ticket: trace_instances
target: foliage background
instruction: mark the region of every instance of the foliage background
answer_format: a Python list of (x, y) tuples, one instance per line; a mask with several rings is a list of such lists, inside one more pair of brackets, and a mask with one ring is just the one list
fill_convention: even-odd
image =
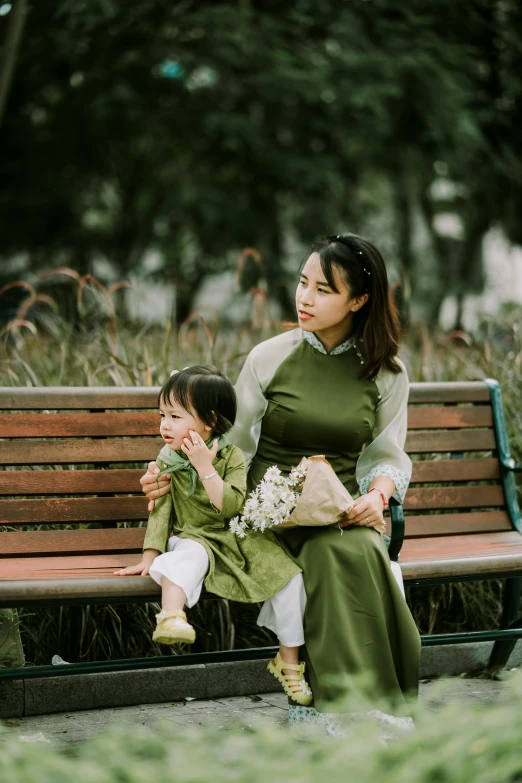
[[(93, 273), (96, 260), (106, 259), (118, 280), (141, 268), (147, 251), (157, 250), (161, 260), (155, 275), (176, 285), (178, 321), (183, 321), (206, 274), (229, 266), (228, 254), (252, 245), (260, 251), (269, 288), (289, 316), (290, 303), (284, 282), (295, 242), (304, 247), (317, 235), (350, 228), (371, 235), (393, 263), (409, 302), (428, 324), (436, 323), (448, 287), (460, 298), (484, 285), (481, 241), (491, 226), (497, 226), (514, 242), (522, 241), (518, 213), (522, 184), (519, 130), (522, 118), (522, 8), (516, 0), (419, 0), (297, 0), (289, 5), (267, 0), (158, 1), (78, 0), (12, 0), (13, 12), (0, 17), (0, 66), (7, 95), (0, 120), (0, 252), (4, 280), (15, 279), (20, 269), (32, 272), (58, 264)], [(457, 217), (461, 228), (454, 237), (441, 232), (438, 217), (448, 210)]]

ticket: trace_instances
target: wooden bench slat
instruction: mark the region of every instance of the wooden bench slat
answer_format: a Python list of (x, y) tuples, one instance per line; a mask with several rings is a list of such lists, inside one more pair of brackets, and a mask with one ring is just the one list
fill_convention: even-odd
[(404, 543), (399, 560), (405, 580), (428, 578), (437, 578), (507, 572), (522, 568), (522, 536), (515, 531), (496, 533), (452, 536), (435, 538), (409, 539)]
[[(0, 441), (0, 465), (34, 465), (110, 463), (147, 462), (156, 458), (163, 443), (159, 437), (150, 439), (132, 438), (127, 440), (111, 439), (96, 441), (91, 440), (30, 442)], [(412, 453), (430, 453), (488, 451), (496, 449), (496, 443), (493, 430), (464, 430), (460, 431), (414, 431), (408, 434), (406, 451)]]
[[(116, 569), (136, 563), (136, 554), (129, 554), (116, 553), (100, 555), (77, 555), (48, 557), (6, 558), (1, 560), (0, 579), (22, 580), (30, 573), (37, 575), (39, 572), (54, 573), (54, 578), (60, 577), (62, 571), (71, 574), (81, 569), (88, 571), (92, 569)], [(124, 577), (114, 577), (119, 579)]]
[[(498, 460), (493, 458), (479, 458), (477, 459), (447, 460), (422, 460), (414, 461), (412, 467), (412, 483), (436, 483), (460, 481), (499, 480), (500, 472)], [(0, 479), (0, 493), (1, 491), (1, 477)]]
[(490, 402), (490, 390), (486, 383), (474, 381), (472, 382), (415, 382), (410, 384), (409, 403), (414, 404), (484, 402)]
[(405, 538), (424, 536), (435, 536), (465, 533), (484, 533), (504, 530), (508, 531), (512, 530), (512, 524), (506, 511), (495, 511), (491, 512), (468, 512), (451, 514), (413, 515), (407, 517), (405, 527)]
[(57, 578), (56, 571), (49, 574), (41, 571), (30, 575), (23, 581), (19, 580), (3, 580), (1, 592), (2, 600), (11, 601), (14, 606), (22, 604), (27, 600), (58, 600), (62, 601), (95, 598), (105, 598), (109, 601), (114, 598), (143, 596), (151, 600), (157, 600), (160, 592), (160, 587), (150, 576), (144, 577), (139, 576), (117, 577), (113, 576), (109, 569), (100, 569), (101, 575), (94, 570), (83, 574), (77, 573), (67, 578)]
[[(0, 410), (66, 410), (113, 409), (155, 409), (160, 387), (1, 387), (0, 392)], [(441, 403), (490, 402), (490, 391), (485, 382), (415, 382), (410, 384), (409, 404), (432, 404)]]
[(471, 553), (510, 546), (520, 546), (522, 551), (522, 536), (515, 529), (503, 532), (481, 533), (474, 535), (461, 534), (442, 537), (435, 539), (422, 537), (418, 538), (409, 538), (407, 551), (419, 553), (423, 551), (433, 554), (444, 549), (451, 550), (456, 553), (469, 551)]
[[(116, 580), (125, 579), (125, 577), (114, 576), (114, 572), (115, 568), (120, 568), (137, 563), (136, 555), (119, 555), (120, 558), (126, 557), (130, 557), (132, 561), (117, 561), (115, 565), (86, 568), (66, 568), (54, 570), (31, 570), (22, 572), (18, 579), (21, 583), (33, 580), (54, 580), (59, 579), (63, 580), (62, 584), (74, 579), (81, 578), (91, 579), (96, 581), (102, 578), (112, 578)], [(0, 577), (0, 583), (7, 581), (12, 581), (16, 578), (13, 574), (4, 576), (3, 573)]]
[(160, 419), (159, 414), (154, 412), (129, 412), (123, 413), (62, 413), (0, 414), (0, 438), (35, 438), (86, 437), (90, 436), (103, 437), (116, 437), (146, 435), (158, 435)]
[(82, 554), (91, 553), (96, 551), (113, 553), (131, 550), (141, 552), (146, 528), (129, 528), (44, 531), (4, 532), (0, 535), (0, 571), (2, 567), (2, 557), (13, 555), (27, 556), (37, 554), (56, 554), (65, 552)]
[(412, 430), (427, 429), (436, 429), (493, 427), (493, 420), (491, 406), (482, 405), (470, 407), (436, 407), (410, 408), (408, 412), (408, 429)]
[(415, 488), (408, 491), (403, 505), (404, 511), (415, 510), (427, 510), (461, 508), (471, 508), (504, 506), (504, 497), (502, 488), (498, 485), (491, 486)]
[[(39, 495), (125, 493), (141, 493), (139, 481), (144, 472), (144, 467), (139, 469), (81, 470), (0, 470), (0, 495)], [(434, 483), (476, 480), (497, 480), (500, 476), (498, 460), (491, 458), (482, 458), (473, 460), (425, 460), (413, 462), (412, 483)]]
[(494, 432), (491, 428), (482, 430), (428, 431), (413, 431), (408, 433), (406, 444), (406, 451), (411, 454), (422, 453), (461, 452), (488, 451), (496, 449), (496, 441)]
[(401, 563), (403, 577), (405, 582), (416, 580), (430, 579), (454, 581), (458, 581), (467, 577), (486, 579), (490, 576), (501, 574), (511, 575), (522, 570), (522, 553), (511, 551), (501, 555), (485, 555), (479, 558), (446, 558), (442, 556), (438, 560), (421, 560), (411, 559)]
[[(155, 412), (136, 412), (87, 413), (32, 413), (28, 415), (20, 413), (0, 414), (0, 433), (2, 438), (30, 438), (87, 437), (92, 436), (107, 437), (147, 435), (158, 435), (159, 415)], [(410, 430), (488, 427), (493, 425), (491, 408), (487, 406), (475, 407), (450, 407), (411, 408), (408, 415), (408, 426)]]
[[(113, 574), (115, 568), (120, 568), (137, 563), (137, 555), (118, 555), (118, 557), (130, 557), (132, 561), (115, 561), (117, 565), (103, 566), (94, 566), (91, 568), (64, 568), (53, 570), (40, 569), (18, 572), (18, 579), (22, 582), (30, 580), (41, 580), (46, 579), (51, 580), (62, 579), (64, 583), (72, 579), (79, 578), (96, 579), (105, 578), (124, 579)], [(15, 577), (13, 573), (5, 575), (0, 575), (0, 581), (14, 581)]]
[(12, 525), (95, 522), (110, 521), (133, 521), (146, 520), (148, 516), (146, 496), (142, 495), (134, 497), (110, 498), (54, 498), (32, 499), (0, 499), (0, 525)]
[(1, 387), (0, 392), (0, 410), (80, 410), (103, 409), (156, 409), (160, 387), (19, 387)]
[(26, 470), (0, 471), (0, 495), (48, 495), (73, 494), (132, 493), (141, 493), (139, 480), (145, 471), (141, 469), (79, 470)]
[[(142, 495), (130, 497), (108, 498), (101, 497), (73, 498), (14, 499), (0, 499), (0, 525), (34, 524), (37, 519), (39, 524), (77, 522), (143, 520), (148, 518), (146, 498)], [(471, 508), (503, 506), (505, 502), (501, 486), (487, 486), (485, 487), (444, 487), (412, 489), (407, 494), (404, 506), (405, 511), (454, 508)]]
[(120, 438), (102, 440), (54, 441), (28, 441), (0, 441), (0, 465), (38, 465), (112, 463), (135, 463), (148, 462), (156, 458), (163, 444), (162, 438), (148, 438), (150, 439), (131, 438), (124, 440)]

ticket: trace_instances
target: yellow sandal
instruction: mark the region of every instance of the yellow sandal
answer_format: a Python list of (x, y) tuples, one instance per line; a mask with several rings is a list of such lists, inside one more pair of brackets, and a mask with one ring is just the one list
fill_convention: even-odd
[[(267, 668), (270, 673), (282, 684), (285, 692), (290, 698), (290, 699), (303, 706), (309, 705), (313, 699), (313, 695), (309, 685), (304, 676), (306, 663), (301, 663), (297, 665), (293, 664), (288, 664), (283, 661), (279, 653), (277, 653), (276, 658), (268, 663)], [(292, 673), (284, 674), (282, 670), (289, 670)]]
[(170, 645), (182, 642), (191, 644), (195, 641), (196, 631), (187, 621), (186, 613), (182, 610), (163, 610), (156, 616), (157, 622), (157, 626), (152, 636), (152, 640), (158, 643)]

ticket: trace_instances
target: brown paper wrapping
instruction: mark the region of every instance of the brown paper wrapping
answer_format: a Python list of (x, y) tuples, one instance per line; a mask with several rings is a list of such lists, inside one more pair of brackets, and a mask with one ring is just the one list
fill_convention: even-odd
[(345, 516), (352, 508), (355, 501), (343, 485), (330, 464), (324, 456), (316, 455), (308, 458), (304, 457), (299, 464), (299, 468), (307, 467), (307, 472), (302, 491), (295, 508), (290, 515), (286, 523), (276, 526), (276, 528), (289, 528), (299, 526), (324, 526), (338, 523), (343, 520)]

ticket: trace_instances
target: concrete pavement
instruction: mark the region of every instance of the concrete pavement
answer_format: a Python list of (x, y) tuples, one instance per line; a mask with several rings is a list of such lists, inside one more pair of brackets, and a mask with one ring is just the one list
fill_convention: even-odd
[[(223, 731), (238, 725), (248, 728), (255, 728), (264, 724), (285, 725), (287, 718), (287, 700), (283, 693), (265, 693), (258, 695), (216, 698), (208, 700), (198, 699), (156, 704), (149, 704), (35, 716), (5, 720), (1, 722), (5, 730), (0, 736), (0, 742), (5, 740), (8, 735), (24, 742), (42, 742), (62, 749), (81, 742), (113, 725), (133, 726), (137, 725), (150, 726), (159, 721), (172, 724), (173, 734), (180, 726), (212, 724)], [(446, 680), (448, 687), (443, 698), (437, 696), (438, 681), (422, 681), (420, 687), (420, 702), (428, 711), (435, 711), (450, 699), (468, 703), (479, 702), (486, 705), (495, 703), (502, 699), (509, 699), (509, 681), (494, 681), (486, 679), (467, 679), (460, 676)]]

